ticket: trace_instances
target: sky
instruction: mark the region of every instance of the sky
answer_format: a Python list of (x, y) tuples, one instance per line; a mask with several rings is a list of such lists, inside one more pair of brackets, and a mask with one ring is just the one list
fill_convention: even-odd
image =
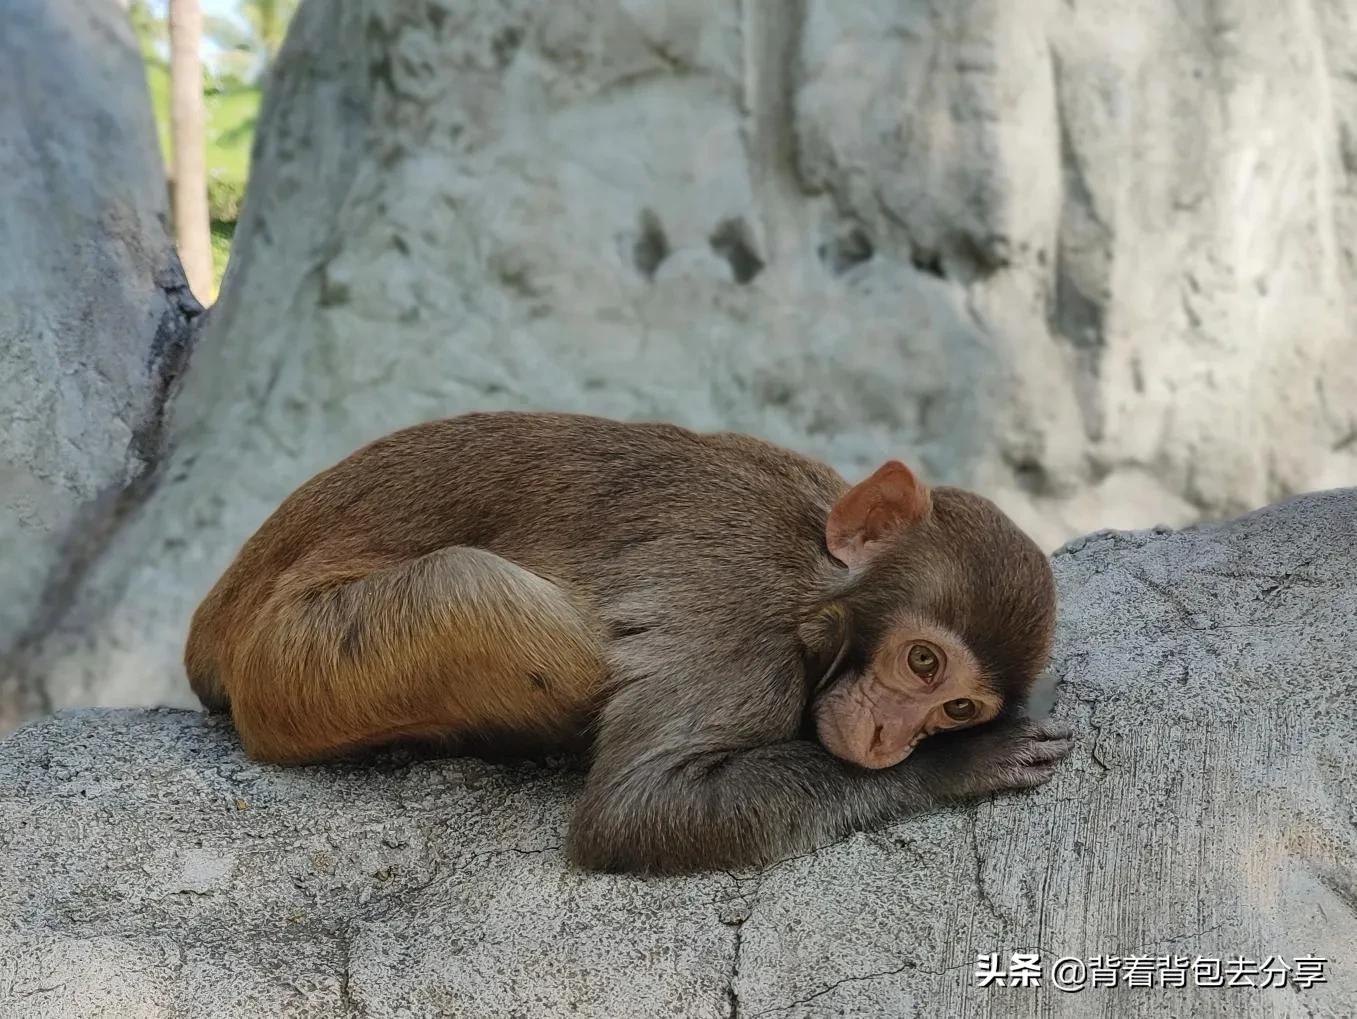
[[(201, 0), (200, 4), (204, 17), (226, 19), (240, 23), (239, 10), (239, 0)], [(168, 0), (149, 0), (149, 6), (156, 15), (163, 17), (167, 14)], [(204, 57), (210, 59), (216, 51), (214, 46), (209, 40), (204, 39), (201, 51)]]
[(205, 15), (209, 16), (235, 18), (237, 9), (236, 0), (202, 0), (201, 6)]
[[(235, 18), (238, 7), (238, 0), (201, 0), (201, 5), (204, 15), (209, 16)], [(152, 8), (156, 13), (163, 16), (167, 7), (167, 0), (150, 0)]]
[[(239, 23), (238, 8), (237, 0), (201, 0), (201, 7), (205, 17), (217, 17), (230, 20)], [(205, 59), (210, 59), (214, 51), (213, 43), (204, 39), (204, 45), (201, 51)]]

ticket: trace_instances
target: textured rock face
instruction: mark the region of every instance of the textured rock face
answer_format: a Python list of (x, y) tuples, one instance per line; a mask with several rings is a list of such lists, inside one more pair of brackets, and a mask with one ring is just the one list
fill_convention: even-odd
[(1344, 0), (1241, 7), (1161, 4), (721, 2), (365, 2), (304, 5), (269, 90), (236, 257), (175, 413), (178, 450), (160, 491), (91, 575), (40, 664), (53, 704), (189, 703), (177, 660), (190, 612), (237, 547), (292, 487), (368, 439), (414, 421), (479, 408), (555, 408), (747, 430), (825, 457), (853, 475), (894, 454), (921, 464), (930, 479), (972, 484), (993, 495), (1049, 545), (1096, 526), (1142, 526), (1235, 512), (1300, 489), (1357, 482), (1357, 367), (1352, 237), (1357, 236), (1357, 27)]
[(16, 0), (6, 5), (0, 45), (0, 412), (0, 730), (40, 698), (21, 688), (19, 667), (9, 657), (19, 643), (47, 624), (117, 515), (130, 487), (147, 472), (160, 450), (162, 408), (187, 343), (188, 319), (200, 310), (186, 290), (164, 223), (165, 179), (158, 155), (141, 58), (125, 17), (112, 3), (71, 0)]
[[(1279, 505), (1224, 526), (1173, 533), (1096, 534), (1056, 555), (1063, 611), (1055, 663), (1058, 713), (1074, 722), (1080, 743), (1067, 767), (1044, 789), (930, 814), (754, 872), (658, 881), (581, 874), (565, 868), (559, 846), (578, 774), (541, 766), (389, 757), (365, 767), (280, 770), (247, 763), (226, 724), (187, 712), (79, 712), (35, 723), (0, 742), (0, 1017), (225, 1016), (741, 1015), (1345, 1016), (1357, 998), (1357, 827), (1357, 693), (1351, 667), (1357, 600), (1357, 489)], [(1327, 957), (1328, 982), (1308, 988), (1114, 989), (976, 988), (976, 954), (1040, 948), (1047, 965), (1060, 956)]]

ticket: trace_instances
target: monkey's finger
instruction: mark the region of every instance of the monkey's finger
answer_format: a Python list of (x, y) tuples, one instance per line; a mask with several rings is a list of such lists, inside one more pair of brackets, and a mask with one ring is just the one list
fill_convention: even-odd
[(1033, 740), (1025, 744), (1015, 755), (1020, 764), (1032, 764), (1059, 761), (1068, 755), (1073, 747), (1073, 741), (1067, 738), (1063, 739), (1052, 739)]
[(1073, 735), (1073, 729), (1067, 722), (1051, 718), (1029, 721), (1027, 732), (1038, 739), (1053, 740), (1070, 740)]
[(1047, 783), (1053, 776), (1056, 770), (1053, 762), (1028, 765), (1022, 765), (1012, 768), (1006, 775), (1010, 788), (1017, 789), (1023, 789), (1034, 788)]

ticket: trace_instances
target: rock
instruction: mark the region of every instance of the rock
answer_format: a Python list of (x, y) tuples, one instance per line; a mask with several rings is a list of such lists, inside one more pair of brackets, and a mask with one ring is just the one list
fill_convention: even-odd
[(978, 4), (587, 0), (552, 3), (303, 4), (270, 83), (231, 268), (175, 412), (176, 453), (160, 488), (78, 587), (35, 664), (52, 705), (192, 704), (178, 661), (190, 613), (246, 537), (296, 484), (366, 441), (414, 421), (482, 408), (553, 408), (750, 431), (826, 458), (852, 476), (895, 454), (912, 460), (930, 480), (971, 484), (992, 495), (1050, 547), (1093, 526), (1150, 526), (1228, 515), (1308, 488), (1357, 483), (1357, 319), (1350, 294), (1357, 292), (1357, 25), (1346, 5), (1322, 0), (1238, 9), (1209, 22), (1194, 4)]
[(0, 220), (0, 563), (0, 732), (42, 702), (44, 691), (32, 688), (15, 657), (18, 647), (37, 637), (62, 609), (109, 531), (138, 494), (161, 451), (164, 408), (188, 346), (189, 321), (201, 309), (189, 294), (166, 228), (166, 185), (152, 120), (141, 55), (124, 14), (110, 3), (78, 0), (16, 0), (6, 6), (0, 50), (0, 162), (5, 211)]
[[(210, 1016), (816, 1016), (849, 1015), (1347, 1016), (1357, 998), (1357, 816), (1357, 695), (1351, 667), (1357, 602), (1357, 489), (1305, 497), (1223, 525), (1173, 532), (1100, 533), (1071, 544), (1055, 556), (1063, 609), (1054, 664), (1058, 713), (1074, 723), (1080, 741), (1071, 760), (1046, 788), (925, 815), (756, 871), (659, 880), (581, 874), (565, 867), (560, 847), (578, 772), (538, 763), (510, 767), (391, 754), (366, 765), (286, 770), (246, 762), (226, 722), (183, 711), (77, 711), (38, 721), (0, 742), (0, 1018), (154, 1014)], [(1125, 968), (1118, 985), (1068, 993), (1051, 988), (1049, 968), (1060, 956), (1250, 959), (1325, 957), (1328, 981), (1305, 988), (1135, 988)], [(1042, 988), (976, 987), (977, 955), (1042, 952)]]

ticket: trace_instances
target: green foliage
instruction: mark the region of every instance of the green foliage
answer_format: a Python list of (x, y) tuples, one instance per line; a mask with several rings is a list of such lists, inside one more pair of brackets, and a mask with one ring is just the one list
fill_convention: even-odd
[[(208, 188), (214, 262), (219, 282), (246, 189), (250, 152), (260, 104), (263, 74), (276, 52), (300, 0), (238, 0), (238, 18), (207, 17), (206, 33), (212, 54), (205, 53), (205, 97)], [(170, 100), (167, 29), (164, 0), (132, 0), (128, 13), (141, 46), (162, 156), (168, 169), (171, 165)]]
[(214, 218), (211, 224), (210, 242), (213, 260), (214, 276), (218, 287), (225, 271), (236, 226), (235, 220), (221, 221)]
[[(233, 90), (211, 90), (205, 96), (209, 200), (212, 219), (231, 220), (237, 218), (247, 182), (249, 158), (261, 95), (256, 87), (239, 87)], [(163, 66), (147, 65), (147, 76), (162, 154), (167, 168), (171, 166), (171, 152), (169, 118), (169, 70)]]
[(207, 122), (208, 168), (209, 176), (238, 182), (242, 192), (248, 175), (249, 159), (262, 92), (253, 86), (229, 92), (209, 92), (205, 98)]
[(169, 75), (168, 65), (148, 60), (146, 64), (147, 79), (162, 157), (167, 168), (171, 165), (170, 108)]
[(128, 16), (138, 40), (144, 60), (149, 65), (156, 64), (163, 65), (167, 64), (168, 45), (168, 31), (167, 24), (163, 16), (155, 11), (147, 0), (131, 0), (128, 9)]
[(233, 222), (238, 219), (244, 195), (245, 181), (209, 175), (208, 182), (209, 217), (214, 221)]
[(296, 10), (299, 0), (241, 0), (238, 18), (207, 17), (205, 25), (208, 38), (217, 49), (216, 68), (219, 75), (244, 84), (259, 84), (268, 66), (282, 44), (287, 26)]

